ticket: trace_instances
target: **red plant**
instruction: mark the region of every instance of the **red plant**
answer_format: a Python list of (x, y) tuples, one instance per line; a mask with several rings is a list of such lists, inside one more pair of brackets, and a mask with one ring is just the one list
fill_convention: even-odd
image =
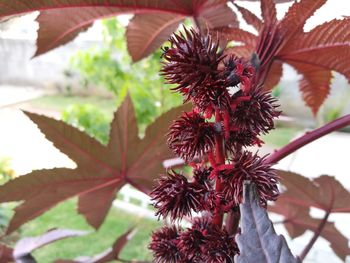
[(238, 28), (229, 26), (229, 25), (219, 29), (228, 40), (234, 40), (244, 44), (227, 49), (226, 53), (250, 58), (253, 53), (256, 53), (259, 60), (259, 73), (256, 77), (256, 81), (260, 84), (264, 84), (266, 90), (272, 89), (279, 81), (282, 75), (282, 64), (287, 63), (297, 70), (302, 76), (299, 87), (306, 105), (310, 108), (315, 115), (329, 94), (332, 77), (332, 71), (336, 71), (342, 74), (350, 80), (350, 73), (348, 62), (350, 59), (350, 34), (348, 29), (350, 22), (349, 18), (345, 18), (341, 20), (336, 19), (320, 25), (308, 32), (303, 31), (305, 23), (317, 10), (327, 2), (327, 0), (304, 0), (293, 4), (281, 21), (277, 20), (276, 15), (276, 9), (273, 0), (263, 0), (261, 6), (262, 16), (262, 20), (245, 8), (235, 5), (241, 13), (248, 24), (252, 25), (257, 30), (258, 35), (253, 34)]
[[(245, 145), (236, 140), (236, 132), (251, 134), (251, 141), (262, 143), (257, 136), (274, 128), (273, 119), (279, 115), (275, 101), (269, 93), (263, 91), (261, 87), (251, 82), (255, 75), (253, 67), (249, 62), (230, 56), (224, 60), (218, 48), (218, 41), (209, 35), (202, 36), (198, 30), (185, 30), (185, 34), (174, 35), (170, 40), (171, 47), (164, 49), (164, 63), (163, 72), (168, 82), (179, 85), (174, 89), (184, 95), (184, 100), (193, 102), (194, 111), (185, 114), (170, 127), (168, 142), (171, 149), (195, 168), (195, 177), (190, 182), (184, 175), (173, 172), (158, 180), (159, 184), (151, 193), (158, 214), (165, 218), (169, 213), (173, 220), (179, 220), (185, 216), (190, 216), (192, 211), (211, 214), (201, 229), (191, 228), (184, 233), (172, 227), (172, 232), (177, 233), (171, 240), (173, 254), (169, 260), (170, 253), (160, 253), (158, 248), (166, 241), (156, 238), (163, 232), (155, 232), (150, 248), (154, 253), (157, 262), (232, 262), (237, 251), (234, 236), (238, 229), (229, 234), (222, 224), (224, 215), (237, 207), (242, 202), (243, 183), (246, 179), (255, 182), (262, 204), (266, 205), (267, 200), (275, 200), (278, 194), (276, 173), (260, 156), (242, 150)], [(239, 86), (239, 91), (230, 95), (229, 87)], [(204, 155), (209, 157), (210, 167), (205, 164)], [(228, 152), (233, 152), (233, 159), (229, 158)], [(236, 143), (225, 144), (225, 140)], [(226, 150), (228, 144), (233, 147)], [(211, 119), (213, 113), (215, 120)]]
[[(268, 156), (262, 157), (247, 150), (248, 146), (260, 146), (263, 142), (259, 137), (274, 128), (274, 119), (280, 115), (277, 102), (268, 91), (280, 80), (284, 61), (296, 68), (303, 76), (300, 86), (305, 101), (315, 114), (328, 94), (332, 69), (350, 78), (348, 63), (350, 51), (349, 19), (330, 21), (306, 33), (302, 30), (305, 22), (327, 0), (307, 0), (295, 1), (281, 21), (277, 21), (275, 3), (271, 0), (261, 0), (262, 20), (249, 11), (236, 5), (245, 20), (256, 28), (258, 36), (237, 28), (237, 22), (225, 0), (182, 1), (172, 0), (130, 1), (110, 0), (48, 1), (0, 0), (0, 21), (11, 16), (41, 9), (38, 19), (40, 25), (37, 54), (43, 53), (74, 38), (78, 32), (87, 28), (94, 19), (121, 13), (136, 13), (127, 30), (129, 51), (135, 61), (154, 51), (173, 31), (185, 17), (192, 17), (197, 27), (172, 36), (169, 47), (163, 49), (164, 66), (162, 72), (168, 83), (176, 84), (174, 91), (182, 93), (185, 102), (191, 102), (193, 107), (186, 105), (163, 115), (148, 128), (143, 139), (139, 138), (131, 101), (128, 96), (117, 112), (111, 126), (110, 141), (105, 147), (80, 131), (61, 122), (31, 113), (25, 113), (55, 145), (77, 163), (77, 169), (56, 169), (36, 171), (16, 179), (0, 187), (0, 202), (23, 201), (17, 208), (7, 231), (11, 232), (26, 222), (36, 217), (65, 199), (75, 196), (79, 197), (79, 211), (95, 229), (102, 224), (117, 191), (127, 183), (142, 191), (151, 195), (159, 217), (170, 217), (173, 223), (192, 216), (193, 211), (199, 213), (188, 228), (168, 226), (154, 232), (149, 246), (157, 262), (297, 262), (288, 249), (284, 239), (276, 235), (264, 209), (269, 201), (277, 201), (269, 209), (284, 216), (284, 223), (291, 237), (297, 237), (309, 229), (315, 234), (299, 257), (304, 259), (319, 236), (326, 238), (337, 255), (343, 259), (350, 253), (346, 238), (329, 221), (330, 213), (349, 213), (350, 193), (331, 177), (322, 176), (312, 181), (296, 174), (274, 170), (273, 165), (301, 147), (335, 130), (350, 124), (350, 115), (346, 116), (304, 135)], [(194, 169), (192, 177), (174, 168), (159, 178), (157, 186), (152, 189), (154, 181), (163, 170), (162, 161), (172, 157), (166, 146), (166, 141), (172, 151)], [(130, 232), (126, 232), (114, 245), (112, 251), (92, 259), (91, 262), (103, 262), (117, 258)], [(224, 50), (220, 41), (223, 37), (245, 44)], [(310, 207), (316, 207), (326, 212), (322, 221), (309, 216)], [(171, 124), (167, 141), (164, 135), (171, 120), (183, 111), (182, 116)], [(222, 35), (204, 33), (214, 28), (221, 31)], [(279, 179), (286, 189), (279, 193), (277, 184)], [(0, 251), (8, 256), (11, 249), (2, 246)], [(249, 248), (257, 244), (259, 248), (253, 254)], [(267, 230), (263, 235), (256, 228)], [(271, 241), (272, 246), (264, 246)]]

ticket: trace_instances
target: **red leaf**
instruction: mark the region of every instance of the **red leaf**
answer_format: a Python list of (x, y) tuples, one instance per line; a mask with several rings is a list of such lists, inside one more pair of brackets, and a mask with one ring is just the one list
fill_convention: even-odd
[[(162, 165), (163, 161), (173, 156), (166, 144), (166, 132), (173, 119), (189, 108), (188, 104), (171, 110), (160, 117), (147, 128), (143, 139), (139, 139), (134, 110), (129, 95), (116, 113), (111, 126), (110, 141), (108, 145), (104, 146), (77, 129), (62, 122), (43, 116), (30, 113), (26, 113), (45, 135), (56, 147), (75, 161), (78, 167), (74, 169), (56, 168), (57, 169), (34, 171), (29, 174), (17, 178), (0, 187), (0, 202), (23, 201), (15, 210), (15, 214), (6, 232), (11, 232), (26, 222), (40, 215), (58, 203), (73, 196), (79, 196), (79, 212), (85, 216), (87, 220), (93, 227), (98, 228), (103, 221), (109, 209), (116, 192), (126, 183), (130, 184), (146, 193), (151, 190), (155, 179), (165, 170)], [(87, 204), (92, 199), (101, 206), (95, 206)]]
[(269, 24), (275, 24), (277, 21), (277, 14), (275, 5), (273, 1), (274, 0), (261, 0), (261, 6), (262, 16), (264, 23)]
[(14, 258), (20, 262), (22, 257), (25, 257), (29, 255), (35, 250), (56, 241), (70, 237), (82, 236), (87, 234), (87, 232), (83, 231), (72, 230), (58, 229), (53, 229), (40, 236), (34, 237), (27, 237), (20, 240), (16, 245), (13, 252)]
[(272, 64), (272, 65), (265, 81), (264, 82), (264, 89), (267, 90), (271, 90), (276, 86), (278, 85), (283, 74), (283, 64), (281, 61), (275, 60)]
[(281, 199), (285, 199), (289, 202), (304, 207), (315, 207), (327, 212), (338, 213), (345, 213), (350, 212), (350, 193), (333, 177), (324, 175), (313, 180), (312, 181), (298, 174), (279, 170), (278, 175), (282, 179), (281, 183), (286, 186), (288, 190), (279, 198)]
[(304, 100), (307, 106), (311, 108), (314, 115), (316, 115), (320, 107), (328, 96), (330, 92), (330, 84), (332, 77), (332, 73), (328, 70), (323, 68), (301, 63), (293, 62), (288, 63), (295, 68), (301, 75), (302, 73), (302, 78), (300, 82), (300, 90), (302, 94)]
[(241, 42), (245, 44), (245, 46), (252, 50), (254, 50), (257, 44), (257, 36), (251, 33), (238, 28), (237, 28), (224, 27), (220, 29), (220, 34), (221, 32), (222, 36), (233, 41)]
[(129, 54), (132, 56), (133, 61), (137, 61), (147, 56), (157, 49), (162, 43), (166, 41), (173, 32), (178, 28), (179, 24), (183, 21), (185, 17), (177, 15), (169, 14), (139, 14), (134, 16), (132, 20), (129, 23), (126, 33)]
[(325, 4), (327, 0), (302, 0), (298, 2), (295, 1), (293, 5), (289, 9), (287, 13), (283, 19), (280, 24), (281, 31), (283, 32), (284, 40), (285, 45), (289, 40), (294, 41), (295, 35), (299, 33), (303, 33), (303, 29), (306, 21), (321, 7)]
[[(331, 71), (336, 71), (344, 75), (350, 80), (350, 67), (347, 66), (350, 59), (350, 34), (348, 29), (350, 24), (350, 20), (346, 18), (342, 20), (334, 20), (323, 24), (306, 33), (303, 30), (305, 23), (319, 8), (325, 4), (326, 0), (307, 0), (295, 1), (288, 11), (284, 18), (279, 22), (275, 16), (275, 9), (272, 0), (262, 0), (261, 5), (264, 22), (262, 26), (259, 24), (259, 20), (255, 15), (240, 7), (237, 7), (247, 21), (258, 29), (259, 33), (257, 44), (251, 51), (257, 53), (261, 63), (257, 83), (262, 84), (269, 88), (278, 82), (281, 69), (281, 65), (275, 65), (276, 61), (289, 64), (296, 68), (302, 76), (300, 87), (306, 105), (309, 106), (315, 115), (320, 107), (330, 92)], [(234, 52), (249, 58), (248, 50), (241, 47)], [(251, 42), (248, 38), (244, 44), (249, 48)]]
[(7, 263), (12, 262), (14, 261), (13, 256), (13, 249), (3, 244), (0, 244), (0, 263)]
[(298, 36), (297, 38), (294, 38), (292, 42), (282, 50), (279, 56), (286, 60), (318, 66), (329, 70), (334, 70), (339, 72), (344, 75), (350, 80), (350, 69), (348, 65), (350, 58), (350, 33), (348, 29), (350, 24), (350, 19), (344, 19), (342, 20), (333, 20), (317, 27), (311, 31)]
[(37, 49), (34, 56), (38, 56), (47, 52), (55, 48), (71, 41), (80, 33), (88, 29), (93, 24), (94, 20), (100, 19), (113, 16), (130, 11), (130, 9), (102, 7), (97, 7), (93, 8), (87, 7), (83, 7), (78, 9), (74, 8), (69, 8), (62, 13), (62, 9), (42, 11), (37, 19), (39, 26), (37, 42)]
[(253, 52), (252, 53), (252, 48), (244, 45), (245, 46), (236, 46), (228, 48), (225, 50), (224, 54), (228, 55), (229, 54), (233, 54), (239, 57), (243, 57), (247, 59), (248, 61), (251, 57)]
[(274, 203), (275, 204), (268, 207), (268, 211), (271, 212), (279, 214), (284, 216), (284, 220), (283, 221), (287, 231), (290, 237), (294, 239), (295, 238), (305, 233), (306, 229), (296, 224), (291, 223), (298, 220), (302, 220), (309, 217), (309, 208), (305, 207), (297, 206), (293, 204), (286, 202), (281, 199), (279, 199)]
[(104, 220), (108, 213), (113, 201), (114, 201), (116, 194), (121, 188), (122, 184), (113, 184), (104, 188), (82, 194), (79, 196), (78, 205), (78, 212), (83, 215), (84, 215), (86, 219), (90, 225), (97, 229), (101, 226)]
[(189, 17), (196, 16), (202, 25), (212, 27), (219, 27), (230, 24), (237, 25), (237, 21), (235, 16), (231, 9), (227, 6), (227, 0), (182, 1), (183, 0), (153, 0), (149, 1), (137, 0), (133, 1), (115, 0), (111, 1), (97, 0), (88, 0), (68, 1), (62, 0), (53, 2), (49, 0), (30, 2), (23, 0), (18, 0), (14, 5), (12, 0), (3, 0), (0, 4), (0, 18), (35, 11), (42, 12), (38, 18), (39, 27), (36, 56), (44, 53), (50, 50), (68, 42), (75, 38), (80, 32), (87, 29), (95, 20), (113, 16), (123, 13), (144, 14), (135, 18), (129, 31), (129, 49), (134, 60), (142, 58), (156, 49), (166, 40), (184, 18)]
[[(284, 224), (291, 238), (295, 238), (303, 234), (306, 230), (310, 230), (314, 232), (318, 231), (318, 228), (322, 221), (321, 219), (317, 219), (310, 217), (308, 209), (300, 207), (282, 200), (278, 200), (273, 206), (269, 207), (270, 211), (280, 214), (284, 216)], [(331, 247), (336, 254), (345, 261), (346, 256), (350, 254), (350, 249), (348, 245), (348, 240), (335, 226), (333, 222), (327, 222), (324, 227), (320, 235), (328, 241), (330, 242)]]
[(263, 21), (259, 18), (253, 13), (249, 11), (250, 10), (244, 8), (240, 6), (235, 4), (236, 7), (241, 14), (242, 14), (243, 18), (247, 23), (248, 24), (254, 27), (259, 33), (262, 28), (263, 26)]
[(198, 9), (198, 13), (193, 13), (195, 14), (194, 18), (198, 20), (201, 29), (205, 31), (207, 28), (212, 29), (228, 26), (234, 27), (238, 27), (238, 21), (236, 16), (234, 12), (227, 5), (227, 0), (215, 0), (213, 1), (208, 1), (204, 4), (202, 8)]

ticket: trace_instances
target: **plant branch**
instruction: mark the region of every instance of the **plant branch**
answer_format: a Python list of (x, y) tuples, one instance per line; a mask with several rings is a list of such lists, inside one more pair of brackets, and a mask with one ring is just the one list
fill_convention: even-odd
[(240, 210), (239, 206), (235, 206), (232, 211), (228, 213), (228, 215), (226, 219), (226, 228), (227, 232), (231, 235), (233, 235), (237, 234), (238, 230), (239, 223), (240, 217)]
[[(217, 165), (223, 164), (226, 162), (225, 161), (224, 140), (223, 135), (219, 133), (215, 135), (215, 154), (216, 160), (215, 160)], [(213, 223), (221, 227), (223, 222), (223, 213), (221, 209), (220, 199), (218, 199), (217, 202), (217, 207), (214, 214)], [(222, 192), (223, 186), (222, 182), (220, 178), (216, 178), (216, 184), (215, 189), (217, 193)], [(216, 122), (220, 122), (222, 120), (220, 112), (217, 110), (215, 113), (215, 120)]]
[(326, 224), (328, 220), (328, 218), (331, 212), (329, 211), (327, 211), (324, 217), (320, 223), (313, 236), (307, 245), (304, 249), (299, 257), (301, 261), (303, 261), (309, 252), (320, 235)]
[(266, 160), (267, 163), (276, 163), (290, 154), (294, 152), (304, 146), (314, 141), (323, 136), (348, 125), (350, 125), (350, 114), (329, 123), (319, 128), (307, 133), (301, 137), (291, 142), (285, 146), (271, 154)]

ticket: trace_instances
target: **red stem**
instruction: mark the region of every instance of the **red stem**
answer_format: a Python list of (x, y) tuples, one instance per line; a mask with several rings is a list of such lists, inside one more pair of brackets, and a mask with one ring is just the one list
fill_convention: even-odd
[(329, 214), (330, 216), (330, 211), (326, 211), (326, 213), (324, 217), (320, 223), (313, 236), (299, 257), (301, 261), (303, 261), (309, 252), (320, 235), (328, 220)]
[(291, 142), (285, 146), (271, 154), (266, 160), (267, 163), (276, 163), (290, 154), (294, 152), (309, 143), (325, 135), (334, 131), (342, 128), (350, 124), (350, 114), (329, 123), (319, 128), (307, 133), (301, 137)]
[(226, 228), (227, 232), (231, 235), (233, 235), (237, 234), (239, 225), (240, 217), (240, 210), (239, 206), (235, 206), (232, 211), (228, 213), (228, 215), (226, 219)]
[[(215, 150), (216, 163), (217, 165), (224, 164), (225, 162), (224, 142), (223, 137), (221, 134), (216, 134), (215, 137), (215, 144), (216, 152)], [(221, 211), (220, 204), (220, 200), (217, 200), (217, 208), (215, 212), (213, 220), (213, 224), (215, 224), (221, 227), (223, 222), (223, 212)], [(215, 188), (216, 192), (222, 192), (223, 188), (223, 186), (222, 182), (220, 178), (217, 178)], [(220, 112), (216, 109), (215, 116), (215, 121), (217, 122), (221, 122), (222, 120)]]

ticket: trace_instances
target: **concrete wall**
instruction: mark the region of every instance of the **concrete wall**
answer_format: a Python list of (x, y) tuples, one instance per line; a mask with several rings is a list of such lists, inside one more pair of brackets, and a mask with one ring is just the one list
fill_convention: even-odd
[(75, 41), (54, 50), (44, 55), (31, 59), (31, 58), (35, 52), (35, 41), (27, 39), (0, 39), (0, 84), (25, 85), (31, 85), (36, 87), (59, 86), (64, 86), (68, 79), (64, 76), (64, 72), (69, 64), (70, 57), (78, 51), (96, 45), (102, 42), (90, 41)]

